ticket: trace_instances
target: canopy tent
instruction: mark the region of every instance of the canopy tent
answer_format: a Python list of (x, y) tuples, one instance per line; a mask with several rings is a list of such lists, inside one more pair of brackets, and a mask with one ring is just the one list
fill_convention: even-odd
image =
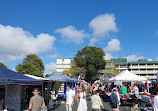
[(109, 81), (109, 78), (107, 77), (104, 79), (106, 83)]
[(72, 78), (70, 78), (77, 82), (81, 82), (79, 80), (74, 77)]
[(86, 82), (80, 79), (78, 80), (82, 83), (84, 83)]
[(0, 67), (0, 83), (1, 85), (12, 84), (27, 85), (38, 85), (43, 84), (43, 81), (34, 79), (26, 76), (22, 74), (15, 72), (9, 69), (5, 68), (1, 66)]
[[(43, 83), (43, 81), (34, 79), (26, 76), (22, 74), (15, 72), (9, 69), (5, 68), (1, 66), (0, 67), (0, 85), (5, 85), (5, 108), (12, 109), (17, 110), (15, 111), (20, 111), (20, 110), (21, 97), (20, 97), (22, 90), (22, 86), (20, 85), (42, 85)], [(19, 91), (17, 93), (13, 93), (13, 91), (15, 88), (15, 91)], [(16, 107), (11, 107), (14, 106)]]
[(62, 74), (60, 74), (61, 76), (67, 80), (67, 82), (74, 82), (74, 80), (66, 75)]
[(60, 75), (62, 74), (58, 74), (57, 72), (55, 73), (51, 76), (47, 78), (50, 80), (63, 82), (67, 82), (68, 80), (65, 78)]
[(127, 70), (123, 71), (120, 73), (120, 74), (113, 78), (110, 78), (109, 81), (126, 81), (124, 82), (133, 81), (147, 81), (147, 78), (142, 77), (130, 72)]
[(24, 74), (25, 76), (38, 80), (50, 80), (45, 78), (34, 76), (35, 75)]

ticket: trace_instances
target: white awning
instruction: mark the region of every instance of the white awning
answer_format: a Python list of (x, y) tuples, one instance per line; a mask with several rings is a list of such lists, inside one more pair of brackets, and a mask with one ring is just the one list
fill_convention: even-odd
[(147, 78), (140, 76), (137, 75), (128, 71), (129, 70), (124, 70), (126, 71), (122, 71), (120, 74), (113, 78), (109, 79), (109, 81), (128, 81), (126, 82), (131, 81), (147, 81)]
[(35, 76), (27, 74), (23, 74), (26, 76), (37, 80), (48, 80), (50, 79), (46, 79), (44, 78)]

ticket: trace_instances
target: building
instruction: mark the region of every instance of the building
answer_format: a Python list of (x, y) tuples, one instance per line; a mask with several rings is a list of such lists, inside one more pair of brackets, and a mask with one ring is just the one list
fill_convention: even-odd
[(61, 59), (57, 59), (56, 64), (56, 71), (60, 74), (66, 69), (72, 68), (71, 67), (71, 61), (73, 61), (69, 58), (59, 58)]
[(158, 61), (149, 61), (146, 59), (140, 59), (139, 61), (129, 62), (128, 65), (128, 70), (136, 74), (141, 76), (146, 77), (152, 80), (156, 80), (157, 79), (158, 65)]
[(114, 64), (115, 66), (119, 71), (120, 72), (121, 72), (128, 69), (128, 65), (127, 60), (126, 58), (114, 58), (110, 60), (106, 60), (106, 62), (109, 62)]
[(157, 79), (158, 67), (158, 61), (149, 61), (146, 59), (141, 59), (137, 61), (127, 62), (127, 59), (125, 58), (113, 58), (115, 59), (107, 60), (107, 62), (109, 62), (113, 63), (118, 70), (120, 71), (118, 72), (122, 72), (123, 70), (127, 70), (131, 71), (131, 72), (136, 74), (147, 78), (152, 80), (156, 80)]

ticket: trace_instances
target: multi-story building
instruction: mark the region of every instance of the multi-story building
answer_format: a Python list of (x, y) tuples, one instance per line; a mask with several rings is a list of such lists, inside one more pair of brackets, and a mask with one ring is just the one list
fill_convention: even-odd
[(127, 60), (126, 58), (114, 58), (110, 60), (106, 60), (106, 62), (110, 62), (114, 64), (115, 66), (119, 71), (120, 72), (124, 71), (124, 70), (128, 69), (128, 65)]
[(128, 65), (128, 70), (136, 74), (150, 79), (153, 80), (157, 79), (158, 65), (158, 61), (149, 61), (146, 59), (140, 59), (139, 61), (129, 62)]
[(152, 80), (156, 80), (157, 79), (158, 67), (158, 61), (149, 61), (146, 59), (141, 59), (138, 61), (133, 61), (128, 63), (126, 58), (113, 58), (115, 59), (107, 60), (107, 62), (110, 62), (114, 64), (115, 66), (119, 71), (120, 72), (124, 71), (122, 70), (127, 70), (131, 71), (131, 72), (136, 74), (147, 78)]
[(73, 61), (69, 58), (59, 58), (61, 59), (57, 59), (56, 64), (56, 71), (60, 74), (66, 69), (72, 68), (71, 67), (71, 61)]

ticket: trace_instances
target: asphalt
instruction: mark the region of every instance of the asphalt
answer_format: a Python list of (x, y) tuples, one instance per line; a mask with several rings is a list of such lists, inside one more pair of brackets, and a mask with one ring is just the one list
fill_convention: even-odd
[[(66, 111), (64, 102), (58, 102), (58, 106), (57, 104), (54, 110), (51, 111)], [(112, 110), (108, 102), (106, 102), (102, 101), (105, 109), (101, 111), (112, 111)], [(86, 111), (92, 111), (92, 110), (91, 106), (92, 108), (91, 104), (92, 105), (90, 100), (88, 96), (87, 98), (87, 104), (88, 110)], [(127, 106), (120, 106), (120, 111), (129, 111), (127, 110), (129, 107), (129, 105), (125, 105)], [(76, 101), (73, 107), (73, 111), (77, 111), (77, 108), (78, 106)]]

